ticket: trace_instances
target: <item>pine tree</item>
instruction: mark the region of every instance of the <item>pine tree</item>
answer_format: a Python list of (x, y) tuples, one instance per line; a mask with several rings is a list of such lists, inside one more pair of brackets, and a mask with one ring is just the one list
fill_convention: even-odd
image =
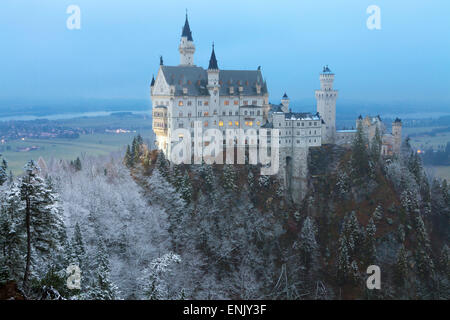
[(450, 277), (450, 251), (449, 247), (445, 244), (442, 249), (441, 252), (439, 262), (440, 269), (443, 274), (448, 277)]
[(1, 154), (0, 155), (0, 186), (8, 180), (7, 171), (7, 167), (8, 169), (7, 163), (5, 159), (2, 159)]
[(394, 268), (394, 281), (399, 287), (403, 287), (405, 284), (408, 277), (408, 270), (407, 255), (406, 250), (403, 244), (402, 244), (398, 250), (397, 255), (397, 259)]
[(77, 222), (74, 229), (74, 233), (70, 244), (71, 249), (71, 253), (70, 262), (71, 263), (78, 265), (83, 272), (86, 268), (86, 252), (82, 235), (81, 230), (81, 229), (78, 222)]
[(185, 203), (190, 203), (192, 199), (192, 192), (193, 192), (191, 183), (190, 178), (187, 171), (185, 171), (185, 173), (182, 179), (180, 187), (180, 191), (182, 198), (187, 202)]
[(368, 144), (365, 137), (362, 126), (359, 125), (353, 142), (352, 149), (352, 154), (351, 163), (354, 175), (354, 178), (358, 180), (362, 180), (362, 178), (367, 176), (370, 170), (369, 157), (367, 147)]
[(381, 154), (382, 142), (381, 134), (379, 129), (376, 125), (375, 134), (371, 142), (371, 158), (376, 162), (378, 162), (380, 158)]
[(131, 153), (130, 145), (127, 145), (126, 154), (125, 152), (124, 160), (124, 164), (129, 168), (131, 168), (133, 165), (133, 157)]
[(365, 231), (364, 248), (365, 261), (367, 265), (375, 264), (376, 256), (376, 250), (375, 239), (376, 227), (373, 218), (370, 218), (370, 219)]
[(74, 161), (73, 166), (76, 171), (81, 171), (82, 169), (82, 165), (81, 161), (79, 157), (76, 157), (78, 158)]
[(113, 300), (118, 298), (118, 290), (116, 286), (111, 282), (110, 277), (110, 265), (108, 255), (104, 241), (102, 237), (99, 237), (97, 245), (97, 254), (95, 260), (94, 278), (93, 282), (88, 290), (88, 292), (85, 296), (86, 298), (94, 300)]
[(178, 255), (171, 252), (166, 254), (159, 258), (154, 259), (150, 264), (149, 268), (144, 271), (145, 275), (142, 280), (144, 284), (143, 292), (146, 298), (150, 300), (156, 300), (169, 299), (169, 284), (167, 280), (166, 281), (166, 276), (171, 273), (172, 269), (172, 265), (176, 263), (180, 263), (181, 259), (179, 255)]
[(23, 258), (26, 247), (26, 242), (24, 225), (23, 220), (21, 215), (23, 211), (23, 204), (20, 199), (20, 190), (16, 184), (11, 184), (10, 188), (6, 191), (4, 195), (0, 194), (1, 207), (0, 208), (0, 281), (12, 279), (18, 281), (23, 277), (24, 271)]
[(156, 166), (163, 177), (167, 179), (169, 178), (169, 164), (167, 159), (162, 151), (159, 151), (157, 157), (156, 162)]
[(356, 214), (353, 210), (345, 217), (343, 225), (342, 232), (345, 236), (347, 240), (347, 243), (350, 257), (354, 255), (361, 244), (362, 244), (363, 238), (360, 225), (357, 219)]
[(345, 235), (341, 235), (339, 239), (339, 244), (337, 262), (337, 279), (339, 283), (344, 284), (348, 279), (351, 268), (350, 263), (350, 256), (348, 250), (347, 240)]
[(56, 195), (47, 182), (42, 179), (38, 174), (39, 170), (34, 161), (30, 160), (25, 167), (26, 174), (20, 179), (19, 186), (21, 199), (24, 203), (24, 209), (22, 212), (22, 217), (24, 221), (27, 241), (26, 256), (26, 263), (23, 281), (23, 287), (27, 289), (31, 270), (32, 256), (33, 251), (40, 255), (38, 256), (44, 263), (46, 255), (51, 255), (53, 250), (61, 250), (62, 241), (62, 236), (64, 233), (64, 226), (62, 220), (62, 210), (57, 199)]
[(299, 238), (299, 247), (301, 254), (302, 259), (305, 266), (308, 270), (310, 266), (317, 254), (318, 245), (316, 239), (317, 229), (315, 225), (313, 220), (308, 216), (305, 220), (302, 227)]
[(431, 250), (430, 240), (423, 221), (420, 214), (416, 214), (415, 219), (416, 234), (417, 238), (416, 257), (416, 261), (418, 270), (418, 274), (424, 279), (428, 279), (432, 274), (434, 270), (434, 264), (432, 259)]
[(236, 190), (235, 179), (236, 179), (234, 170), (233, 166), (229, 164), (225, 164), (223, 167), (222, 182), (223, 188), (228, 191), (232, 191)]

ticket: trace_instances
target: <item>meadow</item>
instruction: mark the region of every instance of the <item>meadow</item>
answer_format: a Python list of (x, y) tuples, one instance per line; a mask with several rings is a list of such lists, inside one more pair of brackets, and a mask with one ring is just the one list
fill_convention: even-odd
[[(32, 159), (37, 161), (41, 157), (47, 161), (51, 158), (69, 160), (74, 160), (82, 155), (93, 156), (107, 155), (112, 152), (123, 151), (126, 145), (131, 143), (132, 139), (138, 133), (122, 133), (118, 134), (114, 133), (96, 133), (92, 134), (81, 135), (79, 139), (31, 139), (12, 141), (8, 143), (9, 149), (2, 152), (3, 157), (7, 160), (9, 169), (16, 175), (22, 173), (22, 169), (26, 162)], [(151, 130), (144, 130), (139, 133), (145, 138), (151, 137)], [(16, 150), (24, 148), (36, 146), (38, 150), (26, 151), (18, 151)]]

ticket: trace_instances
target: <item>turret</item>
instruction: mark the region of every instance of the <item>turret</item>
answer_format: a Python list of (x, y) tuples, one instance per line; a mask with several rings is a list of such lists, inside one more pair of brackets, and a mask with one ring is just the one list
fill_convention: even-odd
[(402, 123), (400, 119), (398, 118), (396, 118), (392, 124), (392, 134), (394, 138), (394, 142), (393, 149), (394, 154), (399, 154), (400, 152), (401, 145), (402, 139)]
[(290, 100), (286, 93), (285, 92), (281, 100), (281, 103), (283, 107), (282, 108), (283, 112), (287, 113), (289, 110), (289, 106)]
[(208, 78), (208, 87), (218, 87), (219, 85), (219, 69), (215, 53), (214, 46), (214, 42), (212, 46), (212, 51), (207, 72)]
[(182, 32), (181, 39), (179, 47), (180, 57), (180, 65), (183, 66), (192, 66), (194, 65), (194, 61), (195, 45), (194, 46), (192, 35), (189, 24), (188, 19), (187, 12), (186, 14), (186, 18), (184, 26), (182, 29)]
[(325, 66), (322, 72), (319, 77), (321, 86), (321, 90), (316, 90), (315, 94), (317, 102), (317, 111), (323, 119), (324, 123), (322, 130), (322, 143), (334, 143), (334, 139), (336, 131), (336, 101), (338, 96), (338, 92), (333, 89), (334, 75), (328, 67), (329, 66)]

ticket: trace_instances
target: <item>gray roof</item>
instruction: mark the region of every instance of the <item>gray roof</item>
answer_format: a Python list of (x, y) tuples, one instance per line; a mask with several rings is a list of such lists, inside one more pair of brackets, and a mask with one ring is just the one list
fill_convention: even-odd
[(270, 104), (270, 108), (269, 112), (283, 112), (282, 107), (284, 106), (280, 104), (281, 105)]
[(314, 114), (309, 112), (287, 112), (289, 113), (285, 113), (285, 119), (288, 120), (320, 120), (318, 113)]
[(268, 129), (273, 128), (273, 123), (269, 122), (266, 122), (265, 124), (261, 126), (261, 128), (265, 128)]
[[(183, 95), (183, 88), (187, 88), (188, 90), (187, 96), (208, 96), (209, 94), (207, 88), (207, 71), (201, 67), (193, 66), (161, 66), (162, 71), (168, 84), (175, 86), (175, 95), (179, 96)], [(230, 87), (234, 87), (234, 95), (257, 95), (256, 85), (259, 84), (261, 87), (260, 95), (267, 93), (267, 86), (263, 78), (260, 70), (219, 70), (220, 95), (231, 95), (229, 89)], [(243, 91), (239, 93), (239, 86), (243, 86)]]

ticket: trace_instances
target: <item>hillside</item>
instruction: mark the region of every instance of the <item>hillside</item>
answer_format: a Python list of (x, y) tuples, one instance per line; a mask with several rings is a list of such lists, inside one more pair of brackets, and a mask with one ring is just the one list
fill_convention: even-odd
[[(25, 266), (22, 258), (26, 253), (22, 223), (25, 212), (17, 193), (26, 186), (26, 177), (3, 179), (0, 194), (2, 198), (0, 244), (3, 252), (1, 277), (7, 293), (18, 284), (17, 295), (30, 299), (63, 297), (70, 299), (442, 299), (449, 299), (448, 275), (450, 195), (446, 181), (429, 181), (416, 154), (405, 143), (400, 158), (380, 159), (372, 150), (355, 143), (352, 150), (329, 145), (311, 149), (309, 157), (309, 193), (300, 205), (293, 204), (278, 176), (260, 176), (258, 165), (171, 165), (160, 152), (148, 150), (142, 139), (138, 136), (128, 148), (124, 158), (118, 154), (102, 158), (82, 157), (77, 166), (61, 161), (42, 162), (38, 175), (31, 177), (42, 190), (52, 190), (51, 205), (35, 207), (42, 211), (53, 207), (50, 216), (55, 229), (46, 231), (46, 246), (33, 242), (40, 251), (32, 252), (30, 281), (23, 281)], [(65, 269), (70, 262), (80, 266), (82, 277), (80, 290), (67, 290)], [(381, 271), (381, 290), (368, 290), (366, 286), (368, 265), (378, 265)], [(8, 237), (14, 225), (17, 237)]]

